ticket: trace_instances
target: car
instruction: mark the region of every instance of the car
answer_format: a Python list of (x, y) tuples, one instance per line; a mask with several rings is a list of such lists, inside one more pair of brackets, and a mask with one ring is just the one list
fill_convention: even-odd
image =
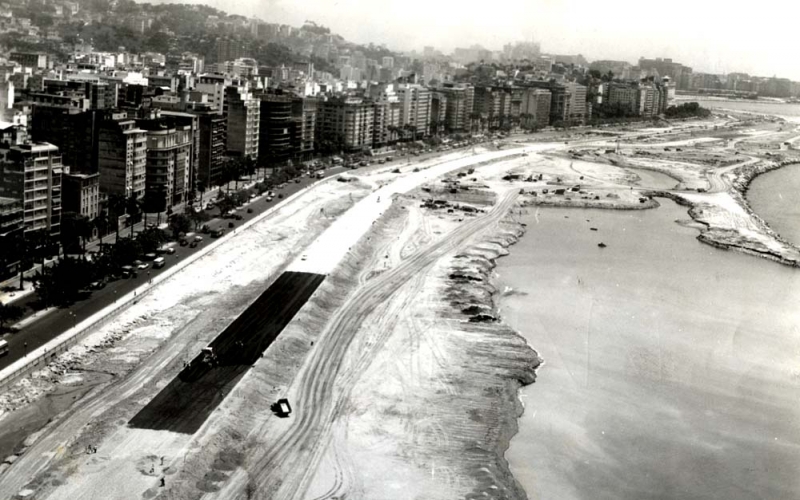
[(193, 241), (195, 242), (199, 242), (203, 241), (203, 237), (199, 235), (195, 235)]
[(208, 234), (210, 231), (210, 229), (208, 225), (204, 224), (201, 228), (201, 232), (204, 234)]
[(153, 262), (153, 267), (156, 269), (162, 268), (166, 265), (166, 260), (162, 257), (157, 257)]
[(243, 218), (243, 216), (239, 214), (234, 214), (233, 218), (236, 220), (241, 221)]
[(303, 254), (305, 255), (302, 255), (301, 259), (302, 261), (306, 261), (307, 259), (307, 255)]
[(98, 290), (103, 288), (107, 285), (106, 284), (105, 280), (100, 280), (90, 283), (90, 288), (94, 290)]
[(268, 196), (265, 201), (268, 203), (273, 201), (273, 197), (272, 196)]
[(196, 241), (192, 241), (189, 245), (190, 248), (196, 248), (198, 246), (198, 242)]
[(234, 222), (229, 222), (228, 224), (228, 228), (234, 228), (235, 226)]
[(365, 161), (362, 161), (358, 164), (363, 167), (363, 166), (367, 166), (369, 164)]
[(157, 256), (155, 253), (148, 253), (145, 255), (145, 259), (151, 261), (155, 260)]
[(190, 243), (184, 238), (180, 240), (179, 243), (180, 246), (186, 246)]
[(301, 184), (301, 180), (302, 179), (299, 178), (295, 179), (295, 183), (299, 184), (300, 182)]
[(144, 262), (140, 260), (134, 260), (133, 265), (136, 269), (143, 270), (148, 268), (149, 264)]
[(388, 156), (385, 158), (386, 162), (390, 162), (393, 161), (393, 157), (392, 156)]
[(119, 273), (122, 278), (129, 278), (135, 275), (134, 268), (129, 265), (125, 265), (127, 266), (122, 266), (120, 269), (120, 273)]
[(221, 237), (224, 233), (224, 229), (220, 228), (215, 230), (211, 233), (211, 237), (213, 238), (217, 238)]
[(282, 193), (279, 193), (278, 196), (279, 199), (282, 199), (284, 197)]
[(253, 209), (252, 208), (248, 208), (247, 211), (248, 215), (249, 214), (253, 213)]
[(379, 159), (378, 162), (379, 164), (383, 164), (385, 163), (385, 159)]

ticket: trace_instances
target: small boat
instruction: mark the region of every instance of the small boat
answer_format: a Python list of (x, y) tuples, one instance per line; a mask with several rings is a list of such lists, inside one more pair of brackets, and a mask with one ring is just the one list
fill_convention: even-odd
[(598, 247), (602, 248), (606, 248), (608, 246), (604, 243), (602, 242), (598, 244)]
[(591, 227), (590, 230), (593, 231), (598, 231), (598, 228), (594, 227)]

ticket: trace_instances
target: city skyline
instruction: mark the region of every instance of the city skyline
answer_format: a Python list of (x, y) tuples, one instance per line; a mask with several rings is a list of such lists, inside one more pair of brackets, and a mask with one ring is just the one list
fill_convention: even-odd
[(800, 80), (800, 65), (787, 63), (793, 56), (789, 36), (793, 29), (791, 20), (800, 16), (800, 4), (786, 4), (777, 0), (768, 0), (746, 16), (735, 10), (723, 11), (709, 2), (685, 0), (676, 0), (666, 8), (651, 12), (642, 11), (640, 3), (627, 0), (590, 4), (576, 0), (508, 0), (495, 4), (493, 9), (475, 9), (473, 5), (446, 0), (431, 3), (420, 0), (382, 4), (360, 0), (342, 0), (328, 5), (312, 0), (244, 0), (234, 3), (218, 0), (198, 0), (184, 3), (206, 4), (233, 14), (257, 17), (267, 22), (277, 22), (301, 26), (307, 19), (322, 24), (353, 42), (383, 44), (395, 51), (421, 51), (427, 44), (449, 54), (455, 47), (465, 47), (478, 43), (492, 50), (500, 50), (505, 43), (536, 40), (545, 52), (559, 54), (582, 54), (590, 60), (606, 59), (623, 60), (634, 63), (640, 58), (666, 57), (683, 63), (699, 72), (722, 73), (742, 72), (765, 77), (774, 76)]

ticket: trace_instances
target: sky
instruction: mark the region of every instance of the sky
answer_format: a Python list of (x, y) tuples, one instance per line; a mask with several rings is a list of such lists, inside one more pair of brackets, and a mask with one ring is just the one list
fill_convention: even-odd
[(670, 57), (675, 61), (693, 67), (696, 72), (745, 72), (753, 75), (785, 77), (800, 81), (800, 0), (762, 0), (755, 2), (720, 0), (671, 0), (656, 2), (636, 0), (258, 0), (191, 0), (192, 3), (204, 3), (228, 12), (298, 26), (311, 19), (354, 42), (384, 44), (395, 51), (420, 50), (429, 44), (448, 54), (455, 47), (467, 47), (476, 43), (493, 50), (500, 50), (506, 42), (537, 40), (545, 53), (582, 54), (590, 60), (605, 59), (625, 60), (634, 63), (641, 57)]

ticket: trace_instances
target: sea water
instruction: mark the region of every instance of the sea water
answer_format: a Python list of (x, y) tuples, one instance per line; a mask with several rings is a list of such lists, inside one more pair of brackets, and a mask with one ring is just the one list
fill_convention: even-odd
[(536, 383), (521, 390), (525, 411), (507, 454), (511, 468), (531, 499), (594, 500), (800, 498), (800, 270), (739, 253), (712, 248), (696, 240), (697, 230), (674, 221), (689, 219), (685, 209), (666, 199), (658, 210), (616, 211), (553, 208), (531, 209), (524, 219), (528, 232), (498, 264), (500, 290), (507, 286), (518, 292), (500, 299), (503, 319), (520, 332), (545, 360)]

